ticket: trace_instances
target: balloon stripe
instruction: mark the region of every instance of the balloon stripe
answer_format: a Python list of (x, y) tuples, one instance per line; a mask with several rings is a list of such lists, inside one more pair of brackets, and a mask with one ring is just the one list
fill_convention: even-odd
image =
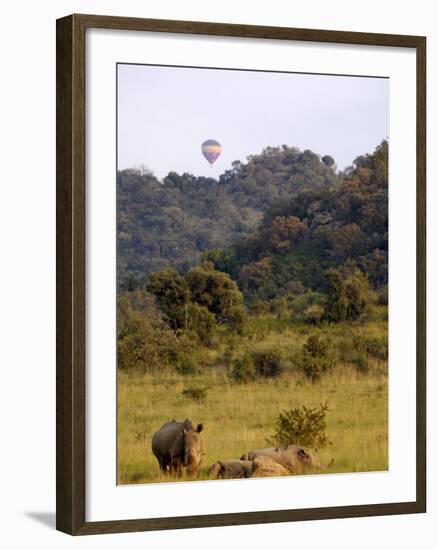
[(207, 161), (212, 165), (217, 159), (220, 155), (222, 151), (221, 145), (215, 140), (210, 139), (202, 143), (201, 149), (202, 153)]

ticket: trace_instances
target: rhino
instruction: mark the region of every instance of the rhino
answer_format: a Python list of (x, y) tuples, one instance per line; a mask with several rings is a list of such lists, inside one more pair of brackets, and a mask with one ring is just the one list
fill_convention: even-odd
[(152, 438), (152, 451), (158, 461), (162, 473), (173, 473), (181, 477), (186, 469), (188, 476), (195, 476), (199, 474), (205, 453), (202, 434), (203, 428), (203, 424), (199, 424), (195, 427), (191, 420), (187, 419), (183, 421), (179, 422), (174, 419), (163, 424), (154, 434)]
[(289, 471), (285, 467), (278, 463), (273, 460), (267, 456), (260, 455), (253, 460), (252, 465), (252, 477), (259, 477), (282, 476), (289, 475)]
[(232, 459), (233, 460), (221, 460), (216, 462), (209, 468), (208, 472), (209, 478), (220, 479), (232, 479), (247, 478), (252, 476), (252, 461)]
[(251, 451), (242, 456), (242, 459), (252, 460), (253, 462), (257, 457), (265, 456), (284, 467), (289, 473), (296, 474), (301, 474), (308, 471), (317, 470), (320, 466), (315, 451), (311, 449), (295, 445), (288, 445), (284, 448), (270, 448), (254, 450)]

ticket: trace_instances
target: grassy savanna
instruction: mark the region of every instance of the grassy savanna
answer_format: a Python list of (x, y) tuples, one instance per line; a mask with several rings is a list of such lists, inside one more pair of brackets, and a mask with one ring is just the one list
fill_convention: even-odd
[[(266, 439), (274, 434), (276, 419), (281, 412), (297, 406), (316, 407), (327, 401), (329, 409), (326, 418), (326, 434), (331, 443), (319, 452), (321, 463), (330, 464), (322, 473), (372, 471), (386, 470), (388, 466), (388, 387), (386, 350), (387, 346), (386, 308), (379, 306), (366, 321), (358, 322), (323, 323), (317, 327), (269, 315), (248, 318), (244, 334), (238, 335), (222, 327), (208, 346), (196, 346), (193, 350), (193, 362), (200, 367), (195, 374), (184, 375), (169, 367), (149, 373), (142, 368), (118, 369), (118, 484), (169, 481), (160, 474), (157, 462), (151, 451), (151, 436), (166, 420), (190, 418), (194, 422), (204, 422), (205, 460), (200, 479), (207, 479), (207, 468), (219, 459), (239, 458), (243, 453), (255, 448), (266, 447)], [(231, 376), (232, 362), (246, 353), (268, 348), (277, 350), (282, 356), (283, 370), (278, 377), (237, 382)], [(310, 334), (318, 334), (331, 344), (334, 365), (314, 383), (302, 373), (301, 351)], [(207, 391), (190, 392), (193, 388)], [(363, 347), (363, 341), (372, 344)]]

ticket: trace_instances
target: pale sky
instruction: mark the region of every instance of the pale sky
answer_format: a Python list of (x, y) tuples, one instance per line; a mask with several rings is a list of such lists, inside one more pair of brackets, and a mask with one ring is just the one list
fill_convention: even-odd
[[(218, 178), (236, 159), (245, 162), (247, 155), (260, 153), (267, 146), (287, 145), (310, 150), (318, 154), (333, 156), (340, 169), (350, 165), (357, 156), (372, 151), (389, 133), (388, 109), (389, 101), (389, 79), (378, 78), (281, 73), (118, 64), (118, 169), (145, 166), (161, 179), (171, 171)], [(223, 153), (211, 168), (201, 153), (201, 143), (207, 139), (215, 139), (223, 146)]]

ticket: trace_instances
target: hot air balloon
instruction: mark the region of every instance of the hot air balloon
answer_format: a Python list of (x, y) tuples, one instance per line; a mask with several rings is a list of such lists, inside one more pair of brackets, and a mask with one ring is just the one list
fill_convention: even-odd
[(208, 139), (202, 143), (201, 149), (202, 153), (206, 159), (211, 165), (217, 160), (220, 155), (222, 151), (222, 147), (221, 147), (220, 143), (212, 139)]

